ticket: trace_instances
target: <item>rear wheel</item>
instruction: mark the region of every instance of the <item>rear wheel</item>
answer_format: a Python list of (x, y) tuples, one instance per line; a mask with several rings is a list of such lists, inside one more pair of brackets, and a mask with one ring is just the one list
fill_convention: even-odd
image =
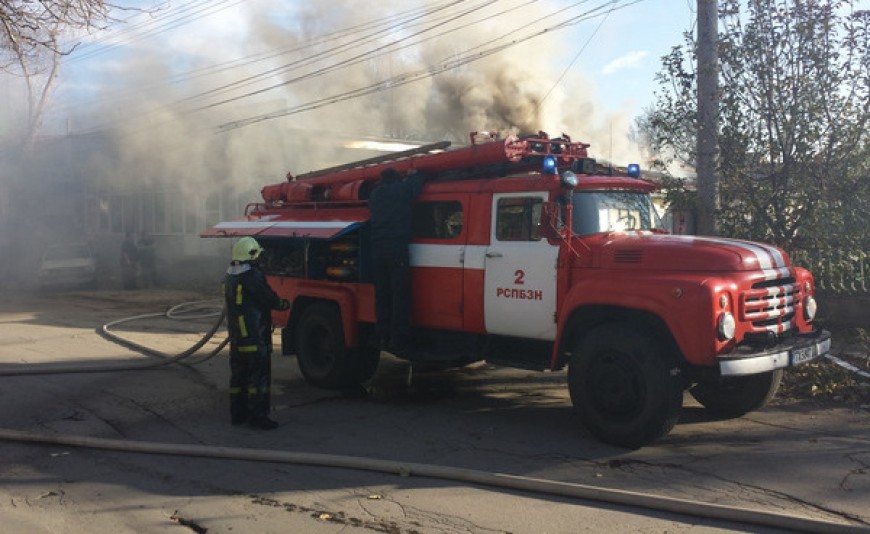
[(579, 343), (571, 358), (568, 377), (572, 402), (584, 425), (600, 440), (610, 444), (631, 448), (644, 446), (666, 435), (675, 425), (681, 411), (683, 386), (678, 366), (656, 338), (620, 324), (609, 324), (595, 329)]
[(690, 391), (691, 395), (711, 414), (725, 418), (732, 418), (739, 417), (764, 406), (774, 397), (782, 380), (783, 370), (780, 369), (760, 374), (707, 380), (697, 383)]
[(297, 361), (301, 372), (307, 381), (314, 386), (329, 389), (341, 389), (350, 387), (370, 378), (376, 369), (379, 357), (379, 352), (363, 348), (349, 348), (345, 346), (344, 333), (339, 310), (334, 304), (322, 302), (311, 305), (303, 311), (296, 328), (297, 352)]

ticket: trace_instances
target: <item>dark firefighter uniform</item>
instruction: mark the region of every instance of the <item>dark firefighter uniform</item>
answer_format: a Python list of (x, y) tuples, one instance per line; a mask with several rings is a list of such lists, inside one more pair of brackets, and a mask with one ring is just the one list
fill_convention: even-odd
[(411, 235), (413, 202), (420, 193), (426, 178), (422, 173), (414, 173), (404, 178), (396, 169), (388, 168), (381, 173), (381, 179), (370, 195), (368, 202), (371, 224), (371, 238), (374, 272), (376, 318), (376, 329), (379, 336), (381, 347), (398, 354), (406, 353), (410, 349), (411, 335), (409, 320), (411, 312), (411, 287), (409, 249)]
[(288, 309), (289, 303), (277, 295), (268, 284), (262, 271), (254, 262), (263, 249), (253, 238), (247, 237), (240, 240), (233, 249), (233, 260), (227, 271), (223, 286), (227, 315), (227, 321), (230, 340), (230, 407), (232, 424), (236, 425), (246, 423), (253, 427), (263, 429), (274, 429), (278, 425), (268, 417), (270, 409), (271, 359), (272, 348), (271, 335), (271, 309)]

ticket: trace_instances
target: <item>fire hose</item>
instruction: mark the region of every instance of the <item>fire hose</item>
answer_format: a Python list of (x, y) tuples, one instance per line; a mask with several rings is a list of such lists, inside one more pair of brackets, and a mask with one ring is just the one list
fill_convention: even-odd
[(419, 463), (410, 463), (349, 456), (286, 451), (118, 440), (68, 435), (47, 435), (22, 431), (0, 429), (0, 440), (81, 447), (127, 452), (317, 466), (378, 472), (403, 476), (416, 476), (474, 484), (484, 486), (615, 504), (716, 520), (721, 520), (802, 532), (823, 533), (870, 533), (868, 524), (846, 524), (810, 518), (627, 491), (499, 473)]
[[(0, 440), (149, 454), (225, 459), (342, 468), (408, 476), (418, 476), (498, 488), (594, 501), (679, 514), (702, 518), (815, 533), (870, 533), (870, 525), (863, 521), (859, 524), (849, 524), (791, 515), (654, 495), (643, 493), (461, 468), (339, 455), (271, 450), (121, 440), (69, 435), (51, 435), (0, 428)], [(167, 312), (138, 315), (107, 323), (96, 330), (100, 335), (135, 351), (163, 358), (159, 361), (125, 365), (83, 366), (42, 366), (0, 371), (0, 376), (15, 376), (48, 374), (106, 372), (157, 368), (180, 362), (194, 354), (215, 334), (225, 318), (225, 309), (220, 312), (218, 320), (196, 344), (181, 353), (171, 356), (121, 337), (111, 332), (111, 328), (125, 322), (156, 317), (177, 317), (180, 309), (197, 303), (187, 303), (172, 308)], [(218, 354), (229, 341), (225, 340), (205, 358)], [(197, 318), (214, 315), (210, 313)]]
[[(179, 304), (164, 312), (143, 314), (112, 321), (97, 328), (96, 332), (104, 338), (140, 353), (160, 358), (158, 361), (138, 362), (125, 364), (97, 365), (68, 365), (60, 364), (18, 365), (10, 369), (0, 369), (0, 376), (18, 376), (52, 374), (93, 373), (156, 369), (180, 362), (192, 356), (204, 346), (215, 334), (223, 322), (226, 314), (224, 308), (218, 313), (212, 312), (193, 314), (182, 310), (196, 306), (202, 306), (214, 300), (203, 300)], [(163, 317), (174, 319), (198, 319), (211, 317), (216, 315), (219, 317), (200, 340), (183, 352), (173, 355), (169, 355), (117, 335), (112, 330), (116, 325), (138, 320)], [(228, 337), (205, 357), (199, 363), (217, 355), (229, 341)]]

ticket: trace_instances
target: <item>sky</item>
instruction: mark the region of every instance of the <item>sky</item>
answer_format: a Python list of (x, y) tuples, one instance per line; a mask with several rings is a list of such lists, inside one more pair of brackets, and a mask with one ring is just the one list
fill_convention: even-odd
[[(249, 180), (273, 180), (289, 172), (297, 174), (373, 155), (349, 153), (338, 137), (466, 142), (470, 131), (495, 130), (504, 133), (568, 133), (572, 139), (591, 143), (591, 156), (621, 165), (644, 161), (644, 153), (630, 135), (635, 119), (653, 103), (661, 57), (683, 42), (683, 33), (694, 29), (696, 0), (350, 0), (319, 2), (274, 0), (172, 0), (153, 12), (121, 15), (128, 20), (105, 31), (76, 37), (82, 44), (64, 60), (45, 125), (45, 133), (113, 132), (122, 170), (91, 160), (88, 172), (114, 181), (126, 169), (137, 168), (137, 180), (175, 175), (180, 182), (201, 183), (217, 172)], [(136, 5), (147, 7), (158, 0), (139, 0)]]
[[(355, 13), (353, 17), (326, 15), (299, 6), (309, 3), (285, 2), (280, 7), (269, 0), (243, 0), (211, 2), (216, 8), (199, 10), (196, 0), (173, 0), (169, 7), (152, 15), (137, 15), (112, 31), (85, 38), (83, 45), (65, 60), (47, 127), (82, 131), (99, 124), (83, 116), (91, 108), (92, 115), (106, 117), (106, 111), (93, 107), (108, 94), (111, 98), (146, 85), (185, 71), (224, 63), (230, 60), (280, 49), (279, 40), (272, 35), (280, 25), (294, 33), (298, 42), (426, 3), (402, 1), (386, 2), (382, 11), (368, 9), (370, 1), (340, 0), (329, 3), (331, 12)], [(553, 14), (547, 23), (551, 26), (594, 8), (600, 8), (590, 19), (527, 41), (494, 55), (531, 69), (538, 69), (535, 90), (555, 101), (555, 93), (562, 93), (562, 105), (570, 105), (573, 95), (579, 95), (587, 112), (569, 123), (583, 121), (596, 124), (580, 134), (593, 135), (597, 144), (612, 153), (614, 143), (637, 160), (625, 139), (633, 119), (653, 102), (654, 76), (659, 67), (659, 58), (682, 39), (682, 32), (692, 27), (695, 14), (692, 0), (642, 0), (636, 3), (620, 0), (611, 5), (608, 0), (579, 2), (575, 0), (504, 0), (492, 3), (491, 14), (512, 7), (514, 12), (500, 16), (506, 31), (526, 19)], [(225, 105), (268, 113), (270, 98), (278, 110), (288, 96), (273, 92), (262, 99), (248, 99)], [(153, 19), (181, 14), (190, 9), (188, 17), (152, 36), (136, 30), (154, 28)], [(402, 132), (385, 130), (365, 132), (365, 126), (356, 126), (357, 133), (375, 136), (403, 136)], [(174, 103), (186, 93), (177, 83), (165, 98), (167, 103)], [(314, 111), (297, 114), (302, 123), (321, 112)], [(536, 129), (555, 129), (564, 126), (547, 121)], [(402, 68), (392, 63), (384, 69), (385, 76)], [(270, 12), (271, 25), (262, 25), (264, 11)], [(499, 34), (503, 28), (489, 27), (479, 31)], [(409, 56), (421, 53), (407, 49), (396, 56)], [(502, 127), (483, 123), (474, 125), (482, 129)], [(244, 77), (244, 69), (226, 75)], [(461, 47), (462, 38), (450, 44)], [(441, 38), (450, 42), (456, 35)], [(246, 117), (245, 112), (230, 116)], [(468, 0), (470, 6), (482, 3)], [(444, 3), (431, 0), (429, 5)]]

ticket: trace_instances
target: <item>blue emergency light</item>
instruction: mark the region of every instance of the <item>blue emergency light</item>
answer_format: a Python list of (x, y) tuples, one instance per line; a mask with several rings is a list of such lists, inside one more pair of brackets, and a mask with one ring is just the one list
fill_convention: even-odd
[(542, 174), (556, 174), (557, 164), (556, 156), (548, 155), (543, 157)]
[(632, 164), (628, 164), (627, 169), (627, 173), (629, 177), (638, 178), (640, 175), (640, 168), (639, 164), (633, 163)]

